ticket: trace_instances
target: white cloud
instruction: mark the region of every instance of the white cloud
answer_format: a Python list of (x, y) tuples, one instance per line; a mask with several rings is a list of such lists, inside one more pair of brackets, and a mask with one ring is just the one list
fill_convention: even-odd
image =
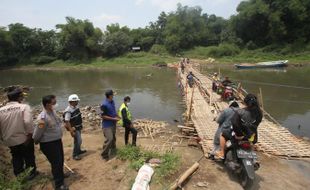
[(94, 23), (94, 25), (97, 27), (103, 28), (104, 29), (106, 25), (108, 25), (112, 23), (116, 23), (121, 21), (122, 19), (123, 18), (119, 15), (111, 15), (104, 13), (98, 16), (96, 16), (90, 20)]
[(135, 0), (135, 4), (138, 5), (140, 5), (144, 3), (146, 1), (144, 0)]

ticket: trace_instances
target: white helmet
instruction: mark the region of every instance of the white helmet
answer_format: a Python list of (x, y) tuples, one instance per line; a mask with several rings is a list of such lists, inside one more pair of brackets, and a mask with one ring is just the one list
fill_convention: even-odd
[(69, 96), (68, 100), (69, 102), (80, 101), (79, 97), (75, 94), (73, 94)]

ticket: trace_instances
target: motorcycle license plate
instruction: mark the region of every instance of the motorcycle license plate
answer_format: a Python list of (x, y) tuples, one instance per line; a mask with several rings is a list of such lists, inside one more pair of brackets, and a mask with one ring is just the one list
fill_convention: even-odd
[(246, 158), (257, 159), (257, 154), (255, 152), (243, 150), (242, 149), (238, 149), (237, 152), (238, 159), (239, 158)]

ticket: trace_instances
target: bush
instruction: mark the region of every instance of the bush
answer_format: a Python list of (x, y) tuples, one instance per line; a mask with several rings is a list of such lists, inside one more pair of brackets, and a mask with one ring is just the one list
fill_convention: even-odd
[(240, 49), (236, 45), (228, 44), (221, 44), (218, 46), (213, 46), (209, 47), (208, 54), (209, 56), (218, 57), (228, 56), (232, 56), (236, 55), (240, 53)]
[(163, 45), (155, 44), (151, 47), (150, 51), (151, 53), (156, 54), (162, 55), (163, 54), (167, 54), (167, 50), (166, 49)]
[(33, 62), (38, 65), (40, 65), (50, 63), (56, 60), (57, 59), (56, 57), (48, 56), (40, 56), (32, 58), (32, 62)]

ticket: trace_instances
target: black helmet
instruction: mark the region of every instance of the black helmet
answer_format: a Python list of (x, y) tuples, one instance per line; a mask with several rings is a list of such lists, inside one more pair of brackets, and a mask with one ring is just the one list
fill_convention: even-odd
[(258, 106), (258, 104), (257, 97), (253, 94), (247, 94), (245, 98), (244, 97), (244, 102), (248, 107), (257, 106)]

